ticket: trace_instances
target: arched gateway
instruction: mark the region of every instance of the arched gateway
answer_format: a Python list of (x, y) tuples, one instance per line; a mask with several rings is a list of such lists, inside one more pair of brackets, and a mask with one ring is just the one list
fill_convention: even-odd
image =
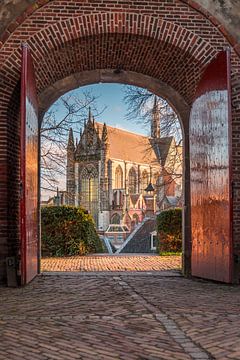
[[(144, 87), (168, 100), (181, 119), (184, 141), (184, 273), (225, 282), (239, 282), (238, 260), (240, 255), (240, 231), (238, 195), (240, 184), (238, 172), (240, 154), (237, 150), (239, 142), (240, 98), (239, 92), (240, 46), (234, 36), (234, 22), (228, 24), (223, 11), (218, 9), (215, 1), (209, 1), (208, 11), (199, 6), (203, 1), (170, 0), (152, 1), (116, 1), (44, 0), (32, 1), (30, 7), (27, 1), (9, 1), (0, 5), (0, 16), (4, 14), (4, 20), (1, 24), (0, 115), (0, 160), (1, 164), (0, 187), (0, 281), (6, 283), (6, 264), (16, 263), (18, 282), (24, 284), (37, 273), (38, 244), (36, 202), (37, 191), (30, 191), (37, 184), (26, 187), (19, 181), (25, 177), (23, 169), (24, 159), (23, 150), (25, 134), (22, 130), (22, 139), (20, 143), (20, 73), (23, 68), (21, 119), (25, 121), (24, 111), (26, 102), (23, 91), (33, 103), (25, 108), (33, 112), (27, 118), (28, 148), (35, 145), (30, 141), (36, 136), (33, 120), (36, 107), (33, 86), (35, 75), (38, 101), (39, 127), (43, 114), (56, 99), (67, 91), (86, 84), (101, 82), (120, 82)], [(34, 157), (30, 150), (31, 168), (26, 167), (28, 173), (37, 174), (37, 150)], [(34, 72), (27, 66), (25, 60), (30, 61), (30, 52), (34, 65)], [(28, 48), (22, 61), (22, 43), (27, 43)], [(24, 205), (27, 205), (28, 217), (20, 215), (25, 213)], [(216, 19), (210, 13), (218, 10)], [(231, 19), (238, 19), (236, 12)]]

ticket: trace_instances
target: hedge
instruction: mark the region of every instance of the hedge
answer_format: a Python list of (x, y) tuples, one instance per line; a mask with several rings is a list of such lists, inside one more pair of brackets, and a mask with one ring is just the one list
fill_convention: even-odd
[(90, 253), (102, 252), (103, 249), (101, 241), (96, 231), (92, 217), (88, 212), (81, 208), (66, 206), (54, 206), (50, 207), (43, 207), (41, 210), (41, 226), (42, 256), (55, 256), (78, 255), (84, 255)]
[(166, 252), (182, 252), (182, 210), (178, 208), (174, 209), (169, 209), (161, 212), (157, 217), (157, 226), (159, 242), (158, 246), (160, 254)]

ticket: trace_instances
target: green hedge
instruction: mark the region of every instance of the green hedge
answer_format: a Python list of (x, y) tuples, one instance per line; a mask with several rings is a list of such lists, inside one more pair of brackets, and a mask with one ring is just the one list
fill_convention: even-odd
[(102, 252), (103, 250), (101, 241), (95, 229), (93, 220), (91, 215), (90, 215), (84, 210), (85, 209), (67, 206), (54, 206), (50, 207), (45, 207), (41, 209), (41, 230), (42, 252), (42, 256), (54, 256), (77, 255), (83, 255), (89, 253)]
[(171, 209), (163, 211), (157, 216), (157, 226), (159, 241), (159, 250), (160, 254), (166, 252), (182, 252), (182, 210), (178, 208), (175, 209)]

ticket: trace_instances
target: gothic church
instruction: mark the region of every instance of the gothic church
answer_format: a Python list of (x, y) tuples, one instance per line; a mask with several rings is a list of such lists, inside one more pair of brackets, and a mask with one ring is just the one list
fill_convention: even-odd
[(156, 99), (152, 110), (151, 137), (144, 136), (96, 122), (93, 117), (90, 109), (88, 119), (81, 134), (79, 142), (75, 143), (72, 128), (69, 132), (67, 151), (67, 205), (81, 206), (88, 210), (92, 215), (99, 232), (104, 232), (110, 224), (126, 224), (130, 230), (145, 217), (154, 215), (159, 209), (160, 204), (165, 195), (178, 195), (176, 189), (180, 190), (178, 185), (173, 181), (169, 182), (169, 186), (161, 186), (163, 177), (170, 177), (164, 169), (166, 163), (170, 161), (172, 149), (176, 148), (175, 139), (171, 137), (160, 138), (160, 116)]

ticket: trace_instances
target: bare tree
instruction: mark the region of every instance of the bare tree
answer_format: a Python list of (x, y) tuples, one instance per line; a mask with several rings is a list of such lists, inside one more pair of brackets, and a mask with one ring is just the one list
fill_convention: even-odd
[[(182, 133), (179, 119), (173, 109), (166, 100), (153, 94), (146, 89), (132, 86), (125, 86), (124, 91), (125, 93), (124, 100), (127, 107), (127, 112), (125, 116), (127, 120), (134, 121), (138, 124), (144, 124), (149, 130), (152, 118), (154, 102), (157, 101), (157, 107), (159, 112), (161, 136), (159, 140), (154, 140), (150, 141), (149, 149), (146, 149), (146, 155), (152, 146), (160, 159), (161, 175), (156, 185), (158, 193), (162, 192), (161, 188), (165, 187), (165, 190), (169, 188), (173, 182), (177, 183), (181, 183), (182, 175)], [(174, 139), (169, 148), (167, 159), (163, 159), (159, 149), (161, 145), (168, 141), (172, 136)]]
[(130, 121), (135, 121), (139, 124), (144, 124), (148, 129), (152, 118), (152, 113), (155, 96), (156, 97), (160, 114), (161, 122), (161, 136), (164, 137), (170, 136), (174, 136), (178, 145), (181, 145), (182, 139), (182, 134), (181, 129), (180, 122), (176, 114), (173, 109), (168, 102), (164, 99), (155, 95), (146, 89), (127, 85), (124, 88), (124, 101), (127, 106), (127, 112), (125, 118)]
[(79, 131), (87, 117), (89, 107), (90, 105), (96, 117), (105, 110), (97, 111), (96, 104), (97, 97), (92, 95), (93, 94), (87, 90), (78, 96), (70, 95), (62, 96), (50, 109), (44, 116), (40, 132), (41, 136), (41, 189), (44, 190), (56, 192), (56, 188), (59, 183), (59, 177), (65, 176), (66, 170), (66, 152), (68, 131), (71, 127), (77, 139), (80, 136)]

